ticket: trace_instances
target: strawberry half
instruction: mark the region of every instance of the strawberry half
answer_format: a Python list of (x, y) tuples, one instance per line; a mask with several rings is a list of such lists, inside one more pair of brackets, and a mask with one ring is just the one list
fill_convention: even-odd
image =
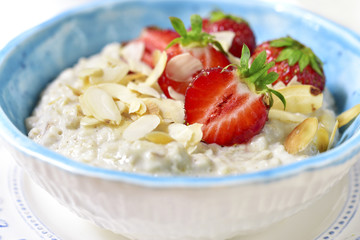
[(255, 50), (253, 57), (255, 57), (261, 52), (265, 50), (267, 55), (267, 61), (269, 62), (275, 60), (275, 65), (268, 71), (273, 71), (279, 73), (279, 78), (272, 84), (274, 85), (280, 81), (287, 85), (296, 75), (297, 81), (305, 85), (313, 85), (323, 91), (325, 84), (325, 77), (321, 60), (315, 55), (311, 49), (290, 37), (285, 37), (278, 39), (265, 42), (259, 45)]
[(170, 42), (174, 39), (180, 37), (178, 33), (172, 30), (168, 29), (162, 29), (155, 27), (148, 27), (144, 29), (143, 29), (142, 33), (141, 33), (139, 38), (135, 41), (140, 41), (144, 43), (145, 47), (145, 51), (142, 60), (143, 61), (149, 65), (153, 67), (155, 65), (153, 60), (154, 60), (153, 54), (155, 50), (164, 51)]
[[(203, 69), (215, 67), (225, 67), (230, 63), (220, 44), (214, 40), (214, 37), (202, 31), (202, 18), (198, 15), (191, 15), (191, 30), (187, 31), (183, 23), (180, 19), (173, 17), (170, 18), (172, 24), (175, 30), (181, 37), (175, 39), (169, 44), (167, 49), (168, 59), (163, 73), (158, 82), (161, 89), (167, 97), (171, 97), (170, 88), (178, 94), (184, 95), (188, 85), (193, 81), (193, 76)], [(212, 46), (215, 45), (217, 49)]]
[[(264, 126), (268, 118), (268, 109), (273, 103), (272, 93), (279, 97), (285, 105), (285, 100), (283, 96), (274, 90), (268, 88), (267, 85), (277, 80), (278, 74), (273, 72), (266, 73), (275, 63), (266, 63), (266, 56), (265, 52), (261, 53), (253, 62), (249, 68), (250, 50), (244, 45), (239, 65), (235, 65), (236, 69), (224, 68), (213, 68), (204, 70), (199, 73), (188, 88), (185, 95), (185, 119), (188, 124), (199, 123), (203, 124), (202, 128), (203, 134), (203, 141), (207, 143), (214, 143), (225, 146), (247, 142), (260, 132)], [(264, 95), (269, 100), (269, 104), (264, 103)]]
[(256, 41), (255, 36), (248, 22), (241, 18), (233, 15), (224, 14), (222, 11), (213, 11), (209, 19), (203, 19), (203, 31), (210, 33), (224, 31), (232, 31), (235, 35), (229, 50), (230, 53), (237, 57), (240, 57), (243, 45), (247, 45), (251, 53), (253, 53), (255, 49), (256, 45)]

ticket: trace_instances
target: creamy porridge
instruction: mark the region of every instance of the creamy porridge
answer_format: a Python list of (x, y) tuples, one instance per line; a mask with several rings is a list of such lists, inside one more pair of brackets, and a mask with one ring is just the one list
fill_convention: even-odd
[(308, 114), (298, 113), (288, 113), (279, 109), (270, 110), (269, 119), (261, 132), (248, 143), (225, 147), (214, 144), (207, 144), (201, 141), (202, 137), (201, 124), (184, 125), (184, 103), (182, 97), (173, 93), (173, 99), (166, 98), (159, 88), (156, 82), (162, 71), (166, 55), (159, 53), (157, 64), (154, 69), (141, 62), (141, 50), (143, 45), (136, 43), (125, 46), (115, 43), (105, 47), (101, 53), (86, 59), (82, 59), (72, 68), (64, 70), (46, 89), (42, 94), (40, 102), (26, 122), (29, 132), (29, 137), (38, 143), (75, 160), (96, 166), (124, 171), (161, 175), (193, 175), (197, 176), (234, 174), (254, 171), (278, 166), (301, 160), (319, 152), (320, 136), (315, 137), (305, 149), (295, 154), (288, 153), (284, 146), (285, 139), (294, 128), (307, 117), (316, 116), (328, 134), (331, 134), (335, 121), (335, 116), (332, 110), (332, 98), (325, 89), (322, 107)]

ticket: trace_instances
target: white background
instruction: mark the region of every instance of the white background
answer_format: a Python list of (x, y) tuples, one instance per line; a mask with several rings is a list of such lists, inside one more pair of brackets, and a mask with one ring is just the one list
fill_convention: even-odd
[[(25, 30), (30, 28), (58, 14), (67, 9), (78, 6), (85, 3), (95, 1), (97, 0), (0, 0), (0, 49), (6, 45), (10, 40)], [(349, 28), (354, 31), (360, 34), (360, 0), (278, 0), (274, 1), (270, 0), (265, 0), (263, 1), (282, 2), (287, 2), (309, 10)]]

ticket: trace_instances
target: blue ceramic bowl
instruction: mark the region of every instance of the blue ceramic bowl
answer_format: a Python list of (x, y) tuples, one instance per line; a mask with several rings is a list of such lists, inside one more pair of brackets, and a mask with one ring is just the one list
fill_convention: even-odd
[[(326, 86), (334, 95), (338, 114), (360, 102), (360, 36), (334, 23), (308, 12), (289, 5), (267, 3), (259, 1), (227, 1), (220, 3), (214, 0), (204, 1), (102, 1), (68, 11), (22, 34), (7, 45), (0, 53), (0, 132), (19, 164), (25, 168), (33, 179), (60, 201), (81, 216), (90, 219), (100, 225), (129, 237), (145, 239), (184, 239), (221, 239), (263, 228), (296, 212), (324, 193), (346, 174), (360, 153), (359, 118), (341, 130), (342, 138), (334, 149), (302, 161), (268, 170), (234, 176), (210, 178), (180, 177), (154, 177), (97, 168), (73, 161), (36, 144), (28, 138), (24, 121), (30, 114), (38, 100), (40, 92), (64, 69), (71, 66), (81, 57), (89, 56), (100, 51), (103, 46), (114, 41), (122, 42), (136, 37), (144, 26), (155, 25), (166, 28), (170, 27), (168, 16), (176, 16), (186, 21), (195, 13), (205, 16), (214, 9), (219, 7), (226, 12), (242, 16), (247, 19), (254, 31), (259, 42), (289, 35), (308, 45), (323, 61), (327, 81)], [(266, 201), (260, 199), (279, 201), (282, 205), (267, 205)], [(179, 221), (169, 219), (165, 211), (170, 211)], [(172, 199), (171, 205), (164, 203), (160, 196)], [(138, 199), (148, 199), (147, 205), (141, 204)], [(119, 203), (127, 207), (128, 213), (119, 207)], [(192, 211), (199, 213), (197, 217), (188, 214)], [(95, 193), (92, 186), (102, 186)], [(284, 187), (290, 188), (284, 193)]]

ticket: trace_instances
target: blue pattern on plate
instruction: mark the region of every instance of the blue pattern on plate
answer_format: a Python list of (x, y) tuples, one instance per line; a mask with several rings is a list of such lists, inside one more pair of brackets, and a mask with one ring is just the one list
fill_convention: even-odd
[(267, 182), (293, 175), (303, 171), (311, 171), (317, 168), (334, 166), (349, 160), (360, 152), (360, 135), (356, 134), (357, 128), (349, 128), (343, 140), (347, 139), (339, 147), (320, 155), (282, 167), (253, 173), (215, 178), (177, 177), (154, 177), (97, 168), (71, 160), (36, 144), (26, 137), (24, 120), (32, 110), (42, 89), (63, 69), (74, 64), (79, 57), (88, 56), (100, 50), (105, 44), (115, 41), (123, 41), (135, 37), (145, 25), (158, 25), (162, 27), (170, 27), (170, 22), (163, 20), (172, 15), (184, 19), (186, 25), (191, 14), (196, 13), (204, 16), (217, 7), (221, 7), (225, 12), (239, 14), (248, 20), (255, 32), (258, 42), (286, 35), (290, 35), (311, 47), (324, 62), (324, 69), (327, 76), (327, 87), (333, 92), (339, 112), (349, 108), (360, 102), (360, 81), (348, 81), (360, 75), (360, 37), (352, 32), (309, 12), (284, 4), (276, 4), (257, 1), (227, 1), (221, 2), (210, 0), (206, 3), (194, 1), (109, 1), (93, 3), (77, 9), (66, 12), (35, 28), (22, 34), (6, 46), (0, 53), (0, 105), (4, 108), (0, 112), (0, 129), (8, 141), (19, 150), (34, 156), (44, 155), (41, 159), (74, 172), (94, 176), (152, 186), (177, 186), (196, 187), (253, 182)]

